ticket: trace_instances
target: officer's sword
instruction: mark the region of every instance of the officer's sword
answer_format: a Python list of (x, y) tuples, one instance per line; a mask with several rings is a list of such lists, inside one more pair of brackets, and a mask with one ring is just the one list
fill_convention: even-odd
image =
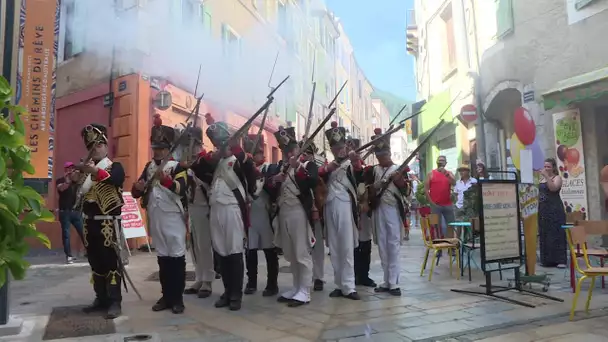
[(128, 289), (126, 285), (125, 278), (138, 297), (139, 299), (143, 301), (143, 299), (140, 293), (135, 286), (131, 278), (127, 272), (122, 260), (120, 253), (120, 249), (117, 243), (116, 242), (112, 242), (112, 246), (117, 256), (117, 257), (119, 268), (123, 276), (123, 282), (128, 293)]

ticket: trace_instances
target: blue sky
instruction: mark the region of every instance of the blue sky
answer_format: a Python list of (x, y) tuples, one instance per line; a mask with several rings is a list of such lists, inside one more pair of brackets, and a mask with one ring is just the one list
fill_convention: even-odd
[(407, 100), (415, 100), (415, 81), (413, 69), (413, 57), (407, 54), (406, 47), (406, 9), (413, 9), (413, 0), (326, 0), (328, 8), (334, 12), (341, 19), (344, 28), (353, 46), (358, 64), (372, 84), (378, 88), (390, 92)]

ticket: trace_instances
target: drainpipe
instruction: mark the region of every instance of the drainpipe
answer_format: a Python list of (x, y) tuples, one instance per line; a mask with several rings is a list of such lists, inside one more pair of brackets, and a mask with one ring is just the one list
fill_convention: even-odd
[(477, 158), (487, 165), (486, 158), (486, 146), (485, 131), (484, 127), (485, 123), (485, 114), (483, 108), (483, 101), (481, 96), (482, 90), (482, 84), (481, 79), (478, 73), (471, 70), (468, 74), (474, 81), (474, 89), (475, 105), (477, 109), (476, 131), (477, 151)]
[[(483, 107), (482, 91), (483, 87), (479, 71), (480, 70), (479, 41), (477, 34), (477, 29), (475, 5), (475, 1), (470, 1), (471, 14), (472, 18), (474, 41), (475, 39), (475, 55), (476, 71), (470, 71), (469, 74), (474, 80), (474, 88), (475, 100), (478, 114), (476, 124), (476, 132), (477, 150), (478, 158), (487, 166), (487, 160), (485, 132), (485, 113)], [(465, 30), (466, 28), (466, 21), (465, 23)], [(464, 0), (463, 2), (463, 8), (464, 6)]]

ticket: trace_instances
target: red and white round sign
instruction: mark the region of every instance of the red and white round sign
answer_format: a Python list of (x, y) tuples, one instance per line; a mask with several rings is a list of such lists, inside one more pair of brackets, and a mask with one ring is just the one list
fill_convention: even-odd
[(460, 114), (462, 119), (467, 122), (472, 122), (476, 121), (477, 117), (477, 107), (472, 104), (467, 104), (462, 107), (461, 110)]

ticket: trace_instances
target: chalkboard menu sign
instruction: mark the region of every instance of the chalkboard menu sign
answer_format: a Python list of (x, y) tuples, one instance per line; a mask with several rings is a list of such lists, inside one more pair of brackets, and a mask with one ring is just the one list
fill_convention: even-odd
[(482, 264), (517, 259), (521, 258), (520, 240), (520, 228), (518, 186), (516, 181), (502, 180), (504, 181), (496, 181), (480, 182), (481, 200), (481, 210), (480, 210), (482, 234), (481, 233)]

